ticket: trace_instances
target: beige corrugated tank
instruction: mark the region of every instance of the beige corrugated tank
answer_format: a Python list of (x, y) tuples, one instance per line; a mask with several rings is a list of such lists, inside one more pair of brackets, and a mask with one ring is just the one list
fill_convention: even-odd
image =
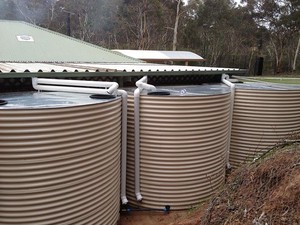
[(98, 224), (109, 225), (116, 224), (119, 217), (120, 181), (120, 166), (121, 100), (119, 99), (106, 102), (68, 107), (15, 109), (2, 107), (0, 111), (0, 225), (37, 225)]
[(235, 167), (244, 162), (249, 161), (263, 154), (292, 133), (300, 131), (300, 89), (291, 89), (287, 86), (279, 88), (274, 85), (271, 87), (260, 84), (254, 84), (243, 87), (243, 85), (237, 86), (235, 94), (235, 100), (233, 118), (230, 154), (230, 164)]
[(166, 205), (170, 205), (171, 209), (187, 209), (196, 205), (210, 196), (224, 182), (225, 164), (225, 156), (227, 143), (230, 96), (227, 89), (227, 93), (213, 95), (171, 96), (160, 96), (140, 95), (140, 102), (140, 183), (143, 200), (139, 203), (135, 200), (134, 158), (133, 95), (129, 96), (128, 127), (128, 157), (127, 180), (127, 196), (131, 205), (136, 206), (157, 209), (163, 209)]

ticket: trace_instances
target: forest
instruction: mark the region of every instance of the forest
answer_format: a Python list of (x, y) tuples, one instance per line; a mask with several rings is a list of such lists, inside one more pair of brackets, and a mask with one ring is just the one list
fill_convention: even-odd
[(185, 50), (195, 52), (207, 60), (200, 65), (207, 66), (238, 67), (239, 68), (248, 69), (248, 73), (252, 75), (257, 73), (257, 62), (263, 62), (263, 72), (269, 74), (287, 74), (299, 72), (300, 68), (299, 52), (300, 44), (300, 0), (242, 0), (238, 2), (233, 0), (191, 0), (187, 1), (179, 0), (25, 0), (0, 0), (0, 20), (21, 20), (88, 42), (110, 49), (176, 50)]

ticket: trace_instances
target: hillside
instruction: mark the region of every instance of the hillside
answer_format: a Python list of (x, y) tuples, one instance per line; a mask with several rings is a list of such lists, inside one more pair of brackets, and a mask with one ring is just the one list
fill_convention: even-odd
[(254, 164), (246, 166), (235, 171), (229, 176), (227, 183), (221, 192), (210, 200), (209, 205), (205, 213), (201, 219), (201, 225), (226, 224), (252, 224), (256, 225), (287, 224), (300, 224), (300, 143), (295, 143), (279, 149), (275, 149), (264, 158)]

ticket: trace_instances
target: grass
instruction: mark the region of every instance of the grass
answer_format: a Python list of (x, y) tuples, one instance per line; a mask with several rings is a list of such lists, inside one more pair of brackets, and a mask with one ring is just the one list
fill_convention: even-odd
[(249, 77), (245, 78), (247, 79), (239, 78), (239, 80), (243, 81), (252, 82), (250, 81), (254, 82), (257, 81), (266, 82), (282, 84), (300, 84), (300, 77), (288, 77), (290, 78), (284, 77)]
[(300, 78), (270, 78), (272, 77), (265, 78), (261, 77), (263, 78), (254, 78), (257, 80), (265, 82), (277, 83), (282, 84), (300, 84)]

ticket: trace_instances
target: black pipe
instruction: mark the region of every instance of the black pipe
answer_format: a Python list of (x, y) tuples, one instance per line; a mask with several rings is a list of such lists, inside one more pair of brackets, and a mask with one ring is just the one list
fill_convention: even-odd
[(167, 214), (170, 212), (171, 207), (170, 205), (166, 205), (165, 207), (161, 209), (149, 208), (137, 207), (139, 208), (131, 208), (130, 206), (126, 205), (124, 205), (123, 207), (122, 205), (121, 212), (126, 212), (139, 211), (143, 212), (146, 211), (150, 211), (159, 212), (159, 211), (163, 212)]

